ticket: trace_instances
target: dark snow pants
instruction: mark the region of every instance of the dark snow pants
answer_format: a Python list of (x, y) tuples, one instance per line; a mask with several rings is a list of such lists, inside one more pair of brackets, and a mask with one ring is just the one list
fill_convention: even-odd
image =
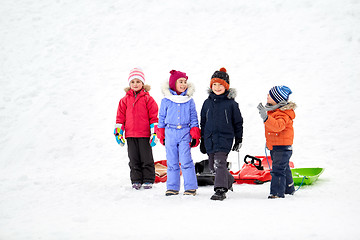
[(130, 178), (132, 183), (154, 183), (155, 179), (155, 172), (154, 161), (151, 147), (149, 142), (150, 138), (132, 138), (130, 137), (125, 140), (127, 140), (128, 152), (128, 156), (130, 160), (129, 164), (130, 168)]
[(218, 188), (224, 188), (227, 190), (232, 187), (233, 181), (234, 183), (234, 178), (229, 172), (227, 168), (227, 161), (228, 153), (224, 152), (215, 152), (217, 153), (208, 154), (209, 158), (209, 166), (212, 171), (215, 172), (215, 176), (214, 189), (215, 190)]
[(273, 146), (273, 150), (270, 151), (272, 161), (272, 165), (271, 176), (272, 176), (270, 190), (270, 195), (275, 195), (280, 197), (284, 197), (284, 194), (292, 194), (295, 190), (291, 170), (290, 171), (289, 161), (292, 154), (292, 146)]

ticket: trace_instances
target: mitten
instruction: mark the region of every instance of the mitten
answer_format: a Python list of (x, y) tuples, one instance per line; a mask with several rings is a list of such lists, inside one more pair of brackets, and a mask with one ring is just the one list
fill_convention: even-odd
[(232, 151), (236, 151), (239, 152), (239, 151), (242, 146), (242, 139), (240, 139), (237, 138), (236, 137), (235, 142), (233, 146)]
[(165, 128), (157, 128), (156, 135), (157, 133), (157, 138), (159, 139), (161, 144), (165, 146)]
[(124, 125), (122, 124), (116, 124), (115, 127), (114, 132), (115, 138), (118, 144), (122, 147), (125, 145), (125, 140), (123, 136), (124, 134)]
[(151, 147), (154, 147), (157, 143), (158, 141), (156, 131), (157, 133), (156, 129), (157, 131), (157, 123), (154, 123), (150, 125), (150, 130), (151, 134), (150, 138), (150, 142), (149, 142)]
[(263, 103), (259, 103), (259, 106), (258, 104), (257, 108), (259, 111), (259, 113), (264, 122), (266, 122), (266, 121), (268, 118), (267, 112), (265, 108), (262, 104)]
[(200, 149), (201, 153), (206, 154), (207, 152), (206, 153), (205, 143), (203, 137), (201, 138)]
[(190, 134), (192, 138), (192, 139), (190, 143), (190, 147), (197, 147), (199, 145), (201, 136), (201, 132), (199, 128), (198, 127), (194, 127), (190, 129)]

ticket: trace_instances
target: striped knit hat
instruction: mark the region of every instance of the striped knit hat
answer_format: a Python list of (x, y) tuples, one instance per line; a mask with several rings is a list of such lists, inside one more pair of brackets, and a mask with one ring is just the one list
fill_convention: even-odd
[(269, 93), (272, 99), (277, 103), (281, 102), (282, 101), (288, 101), (289, 97), (289, 95), (293, 92), (287, 87), (282, 85), (280, 86), (274, 86), (274, 87), (270, 89)]
[(220, 70), (219, 71), (215, 71), (211, 78), (210, 87), (211, 89), (213, 84), (214, 83), (216, 82), (221, 84), (227, 89), (225, 90), (229, 90), (230, 87), (229, 76), (227, 73), (227, 70), (224, 68), (220, 68)]
[(129, 76), (128, 80), (129, 84), (133, 79), (138, 79), (143, 82), (144, 85), (145, 83), (145, 76), (142, 70), (143, 69), (137, 68), (135, 68), (131, 70)]

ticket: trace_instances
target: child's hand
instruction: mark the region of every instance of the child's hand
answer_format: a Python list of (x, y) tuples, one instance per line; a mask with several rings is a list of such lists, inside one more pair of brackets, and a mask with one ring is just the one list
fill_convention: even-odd
[(125, 140), (123, 136), (124, 132), (124, 128), (123, 124), (116, 124), (115, 127), (114, 132), (115, 138), (118, 144), (122, 147), (125, 145)]
[(198, 146), (200, 142), (199, 139), (196, 139), (192, 138), (190, 144), (190, 146), (191, 148), (196, 147)]
[(203, 138), (201, 138), (200, 149), (201, 153), (206, 154), (207, 152), (206, 153), (205, 143)]
[(152, 134), (150, 138), (150, 142), (149, 142), (151, 147), (153, 147), (157, 144), (158, 140), (156, 136), (156, 134)]
[(242, 146), (242, 139), (235, 139), (235, 142), (233, 146), (232, 151), (234, 151), (239, 152), (239, 151)]
[(267, 112), (265, 109), (265, 107), (261, 104), (263, 103), (259, 103), (259, 106), (258, 104), (257, 108), (259, 111), (259, 113), (264, 122), (266, 121), (268, 117)]
[(192, 127), (190, 130), (190, 134), (192, 138), (192, 139), (190, 143), (190, 147), (197, 147), (199, 145), (201, 136), (201, 132), (199, 128), (197, 127)]
[(150, 129), (151, 133), (150, 140), (149, 142), (151, 147), (154, 147), (157, 143), (158, 141), (156, 132), (157, 130), (157, 123), (154, 123), (150, 125)]
[(157, 133), (157, 137), (160, 141), (161, 144), (165, 146), (165, 128), (157, 128), (156, 133)]

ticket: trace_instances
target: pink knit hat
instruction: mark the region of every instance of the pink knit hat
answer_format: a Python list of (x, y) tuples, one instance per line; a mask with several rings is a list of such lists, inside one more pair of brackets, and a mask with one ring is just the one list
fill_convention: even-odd
[(143, 82), (144, 85), (145, 83), (145, 76), (142, 70), (143, 69), (137, 68), (135, 68), (131, 70), (129, 76), (128, 81), (130, 84), (130, 81), (134, 79), (138, 79)]
[(170, 74), (171, 74), (169, 80), (169, 85), (170, 89), (174, 90), (175, 92), (176, 90), (176, 81), (180, 78), (185, 78), (187, 81), (188, 77), (186, 74), (186, 73), (180, 71), (172, 70), (171, 69)]

